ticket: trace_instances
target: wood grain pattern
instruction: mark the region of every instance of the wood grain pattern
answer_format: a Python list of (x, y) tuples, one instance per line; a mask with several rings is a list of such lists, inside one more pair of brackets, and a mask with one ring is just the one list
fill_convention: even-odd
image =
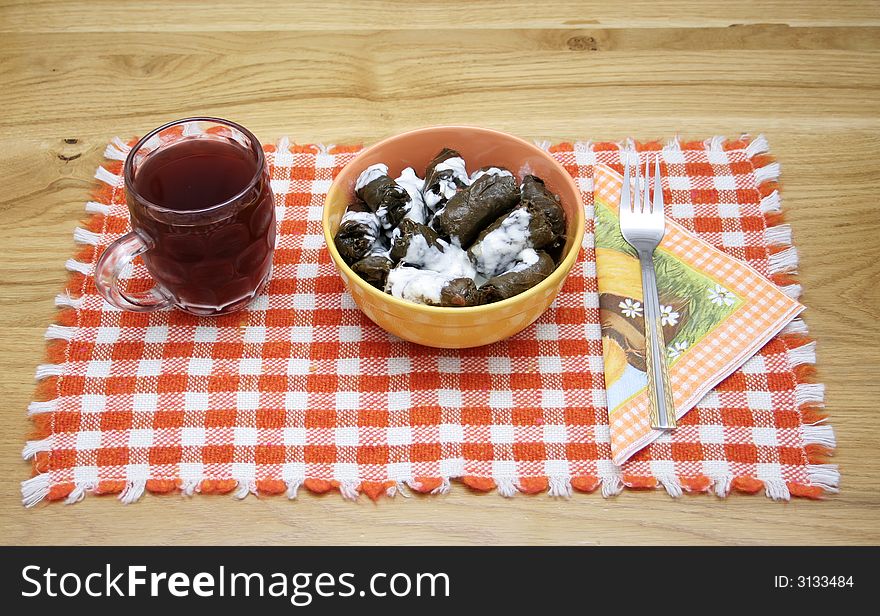
[[(876, 215), (880, 162), (880, 3), (852, 0), (833, 4), (809, 0), (604, 3), (599, 1), (507, 2), (374, 2), (354, 10), (345, 2), (272, 3), (262, 10), (243, 0), (181, 5), (161, 2), (0, 1), (0, 237), (0, 390), (6, 399), (0, 419), (0, 542), (19, 544), (367, 543), (554, 544), (660, 543), (725, 544), (880, 543), (878, 384), (880, 336), (880, 216)], [(26, 512), (19, 502), (19, 482), (30, 474), (19, 453), (30, 426), (25, 413), (44, 348), (43, 333), (54, 314), (52, 299), (64, 281), (63, 261), (73, 252), (71, 239), (105, 144), (113, 135), (133, 136), (172, 118), (195, 114), (221, 115), (242, 122), (267, 141), (285, 134), (300, 142), (369, 142), (410, 128), (437, 123), (466, 123), (500, 128), (527, 138), (551, 139), (694, 138), (764, 132), (783, 167), (784, 204), (800, 253), (806, 319), (819, 344), (819, 370), (839, 444), (836, 460), (842, 467), (842, 493), (823, 502), (774, 503), (760, 496), (688, 496), (676, 501), (661, 493), (627, 493), (608, 501), (595, 494), (558, 501), (545, 495), (504, 499), (496, 494), (476, 495), (457, 484), (449, 496), (348, 503), (337, 496), (259, 499), (148, 497), (128, 508), (109, 498), (89, 498), (75, 507), (56, 505)]]

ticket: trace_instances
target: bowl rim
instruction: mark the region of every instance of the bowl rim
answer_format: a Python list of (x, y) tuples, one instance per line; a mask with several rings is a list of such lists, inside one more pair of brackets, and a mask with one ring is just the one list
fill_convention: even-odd
[(435, 125), (402, 132), (383, 139), (361, 150), (345, 167), (356, 164), (360, 158), (367, 156), (391, 142), (410, 135), (433, 132), (439, 129), (453, 129), (474, 131), (515, 140), (533, 151), (537, 155), (546, 159), (562, 173), (565, 182), (572, 188), (576, 201), (577, 222), (571, 248), (566, 256), (548, 277), (533, 287), (519, 294), (501, 301), (477, 306), (459, 307), (434, 306), (407, 301), (382, 292), (362, 279), (341, 257), (330, 234), (328, 200), (334, 189), (338, 189), (338, 175), (333, 180), (322, 205), (322, 228), (326, 246), (334, 263), (344, 274), (347, 279), (378, 300), (407, 309), (430, 314), (476, 314), (490, 310), (496, 310), (519, 303), (526, 304), (521, 312), (529, 309), (530, 304), (527, 300), (540, 295), (557, 285), (559, 277), (566, 278), (581, 252), (586, 222), (583, 201), (579, 189), (570, 174), (548, 152), (521, 138), (498, 130), (469, 125)]

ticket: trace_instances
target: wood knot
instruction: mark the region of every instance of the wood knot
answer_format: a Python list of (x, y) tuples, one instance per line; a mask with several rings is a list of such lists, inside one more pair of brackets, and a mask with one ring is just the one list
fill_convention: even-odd
[(593, 36), (573, 36), (567, 40), (567, 45), (570, 50), (575, 51), (598, 51), (598, 42)]

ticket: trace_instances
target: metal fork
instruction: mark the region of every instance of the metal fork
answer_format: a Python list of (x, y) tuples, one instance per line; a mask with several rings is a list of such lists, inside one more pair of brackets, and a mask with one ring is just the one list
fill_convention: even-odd
[(665, 219), (663, 198), (660, 180), (660, 159), (658, 155), (655, 159), (653, 202), (650, 197), (650, 167), (646, 157), (644, 188), (640, 203), (639, 189), (640, 183), (638, 160), (635, 165), (635, 194), (631, 195), (630, 178), (630, 162), (626, 157), (623, 184), (620, 197), (619, 214), (620, 226), (623, 237), (637, 252), (640, 261), (643, 293), (648, 393), (651, 404), (651, 425), (653, 429), (670, 430), (676, 427), (675, 414), (666, 361), (666, 346), (662, 329), (661, 316), (653, 254), (665, 234)]

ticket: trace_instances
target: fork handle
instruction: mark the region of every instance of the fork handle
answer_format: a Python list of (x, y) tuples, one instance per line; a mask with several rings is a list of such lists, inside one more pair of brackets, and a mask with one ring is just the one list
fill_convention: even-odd
[(653, 256), (653, 251), (639, 251), (645, 312), (644, 316), (646, 347), (646, 362), (648, 386), (648, 394), (651, 405), (651, 425), (652, 429), (669, 430), (676, 428), (675, 411), (669, 382), (666, 358), (666, 346), (662, 328), (660, 307)]

